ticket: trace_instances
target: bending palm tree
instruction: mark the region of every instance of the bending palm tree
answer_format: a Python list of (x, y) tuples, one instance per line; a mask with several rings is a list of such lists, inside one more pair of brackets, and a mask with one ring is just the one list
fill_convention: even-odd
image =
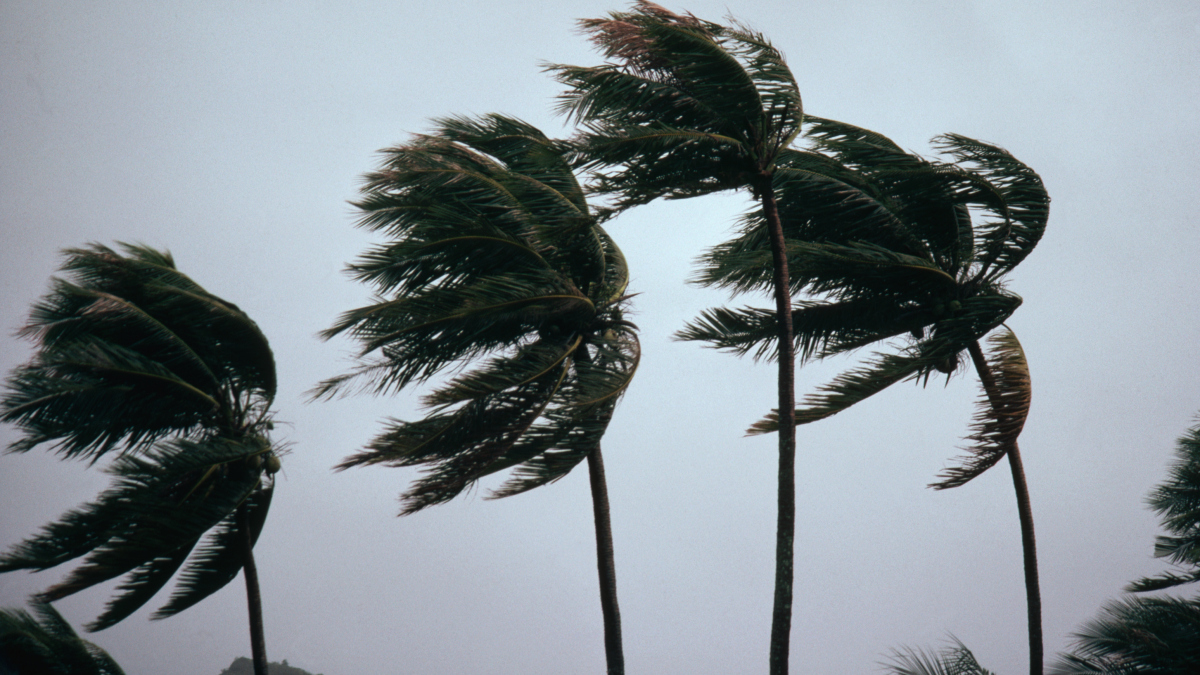
[(88, 630), (102, 630), (122, 620), (142, 606), (181, 569), (173, 596), (153, 617), (162, 619), (188, 608), (225, 586), (241, 569), (245, 574), (256, 672), (265, 675), (266, 662), (260, 599), (251, 549), (264, 524), (279, 463), (266, 434), (272, 427), (269, 408), (276, 388), (274, 361), (264, 334), (239, 308), (209, 293), (177, 270), (170, 255), (145, 247), (124, 245), (124, 256), (104, 246), (67, 251), (65, 270), (73, 280), (55, 279), (52, 291), (35, 306), (23, 334), (39, 345), (34, 359), (11, 374), (0, 407), (3, 421), (15, 423), (25, 435), (9, 449), (20, 453), (49, 442), (64, 457), (95, 461), (112, 450), (121, 453), (108, 468), (116, 483), (93, 502), (70, 512), (0, 558), (0, 573), (21, 569), (44, 570), (84, 556), (84, 562), (63, 581), (39, 595), (49, 602), (125, 574), (116, 596)]
[(790, 282), (783, 235), (772, 188), (778, 158), (800, 131), (803, 113), (797, 85), (781, 54), (761, 35), (738, 25), (729, 27), (674, 13), (645, 0), (636, 2), (632, 11), (580, 23), (611, 63), (599, 67), (551, 66), (560, 81), (573, 88), (563, 96), (563, 109), (585, 125), (579, 141), (587, 166), (600, 170), (596, 191), (616, 195), (615, 208), (620, 210), (660, 198), (685, 198), (730, 189), (748, 189), (760, 203), (766, 220), (776, 306), (775, 338), (779, 349), (778, 406), (785, 418), (779, 430), (778, 507), (775, 590), (769, 663), (772, 675), (787, 673), (792, 609), (795, 514), (795, 433), (791, 419), (794, 402), (794, 361), (792, 353)]
[[(808, 397), (794, 415), (798, 425), (829, 417), (899, 381), (956, 371), (962, 352), (969, 353), (985, 391), (971, 438), (975, 443), (961, 465), (947, 470), (932, 487), (943, 489), (963, 485), (1008, 456), (1017, 499), (1024, 549), (1031, 674), (1042, 673), (1041, 615), (1032, 514), (1017, 442), (1029, 409), (1030, 381), (1024, 354), (1015, 336), (1007, 329), (993, 337), (990, 361), (978, 341), (1003, 323), (1022, 301), (1004, 289), (1003, 278), (1037, 245), (1046, 224), (1049, 199), (1038, 175), (1000, 148), (960, 136), (941, 136), (936, 143), (954, 162), (934, 162), (906, 153), (884, 136), (839, 122), (809, 117), (807, 133), (815, 148), (783, 152), (775, 174), (780, 214), (787, 239), (792, 290), (815, 298), (795, 305), (792, 318), (800, 361), (819, 359), (906, 335), (911, 339), (894, 354), (877, 354), (866, 365), (843, 374)], [(698, 282), (744, 291), (771, 287), (766, 240), (772, 216), (765, 209), (748, 217), (741, 236), (710, 251)], [(679, 335), (738, 353), (778, 358), (773, 349), (775, 315), (766, 309), (711, 309)], [(751, 428), (751, 434), (775, 431), (788, 421), (775, 413)], [(972, 223), (972, 211), (984, 214), (981, 222)]]
[(475, 120), (445, 118), (433, 135), (417, 136), (407, 145), (387, 150), (384, 168), (368, 177), (360, 207), (364, 212), (362, 226), (388, 234), (390, 242), (366, 253), (350, 270), (358, 279), (374, 285), (382, 295), (371, 305), (348, 312), (324, 336), (347, 332), (362, 343), (362, 364), (351, 372), (321, 384), (315, 396), (327, 396), (356, 382), (379, 394), (424, 381), (448, 367), (470, 362), (474, 367), (423, 397), (429, 416), (414, 422), (395, 421), (363, 451), (346, 459), (338, 468), (376, 464), (426, 467), (426, 473), (403, 497), (405, 515), (450, 499), (483, 477), (513, 467), (513, 475), (492, 497), (515, 495), (561, 478), (586, 458), (591, 479), (608, 673), (624, 673), (609, 513), (600, 444), (615, 407), (636, 369), (640, 351), (632, 325), (624, 319), (628, 273), (622, 254), (591, 214), (567, 159), (566, 148), (520, 120), (494, 115)]

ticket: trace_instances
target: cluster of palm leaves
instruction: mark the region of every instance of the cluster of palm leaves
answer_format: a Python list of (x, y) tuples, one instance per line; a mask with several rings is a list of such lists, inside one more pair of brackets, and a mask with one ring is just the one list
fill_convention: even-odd
[(0, 673), (58, 675), (125, 675), (123, 671), (107, 652), (81, 637), (47, 601), (34, 601), (32, 614), (23, 610), (0, 610)]
[[(361, 345), (355, 367), (315, 388), (315, 399), (361, 391), (380, 395), (427, 384), (421, 420), (388, 420), (378, 437), (338, 466), (418, 467), (424, 472), (402, 496), (404, 515), (450, 500), (488, 476), (510, 472), (492, 497), (511, 496), (557, 481), (586, 460), (591, 481), (609, 673), (624, 672), (601, 440), (640, 360), (636, 327), (626, 319), (629, 297), (626, 261), (602, 224), (627, 209), (650, 202), (744, 189), (755, 199), (736, 237), (705, 254), (697, 282), (738, 292), (768, 292), (773, 308), (710, 309), (678, 335), (736, 353), (777, 361), (779, 405), (750, 431), (779, 434), (779, 454), (775, 592), (769, 662), (772, 675), (788, 672), (794, 548), (796, 426), (836, 414), (897, 382), (954, 373), (968, 353), (984, 388), (968, 454), (933, 486), (960, 487), (1008, 456), (1023, 524), (1032, 675), (1041, 670), (1040, 606), (1031, 514), (1017, 444), (1030, 404), (1030, 379), (1021, 344), (1002, 324), (1022, 302), (1003, 282), (1040, 240), (1049, 199), (1038, 176), (1000, 147), (953, 134), (934, 139), (942, 160), (906, 152), (880, 133), (804, 114), (796, 78), (766, 37), (735, 22), (724, 26), (640, 0), (630, 10), (580, 24), (608, 61), (597, 67), (549, 66), (567, 89), (560, 108), (580, 125), (571, 141), (552, 139), (523, 121), (502, 115), (437, 120), (433, 131), (386, 150), (380, 167), (364, 179), (360, 225), (385, 239), (349, 266), (350, 273), (378, 294), (368, 305), (346, 312), (323, 336), (347, 335)], [(267, 435), (275, 369), (265, 338), (244, 314), (179, 274), (167, 254), (128, 245), (123, 255), (97, 245), (67, 255), (72, 281), (58, 280), (24, 332), (40, 346), (36, 358), (10, 378), (2, 415), (25, 432), (15, 451), (50, 443), (66, 456), (94, 460), (115, 449), (115, 487), (0, 558), (0, 570), (44, 569), (87, 555), (68, 579), (42, 595), (50, 601), (125, 573), (119, 595), (91, 628), (112, 626), (149, 600), (180, 568), (178, 589), (157, 617), (180, 612), (224, 585), (243, 568), (253, 583), (252, 545), (262, 528), (279, 463)], [(794, 367), (878, 343), (891, 345), (795, 405)]]
[[(36, 356), (11, 374), (0, 408), (3, 421), (14, 423), (24, 434), (9, 450), (23, 452), (45, 444), (65, 456), (95, 462), (110, 452), (119, 455), (106, 468), (114, 483), (94, 501), (70, 511), (0, 557), (0, 573), (19, 569), (44, 570), (83, 557), (66, 579), (38, 595), (41, 601), (57, 600), (124, 574), (116, 596), (88, 629), (99, 630), (115, 624), (139, 609), (174, 577), (179, 580), (169, 601), (154, 616), (159, 619), (183, 611), (225, 586), (245, 568), (252, 584), (252, 547), (264, 525), (280, 463), (267, 436), (276, 384), (274, 361), (265, 336), (242, 310), (210, 293), (177, 270), (171, 255), (141, 246), (125, 245), (122, 252), (95, 245), (67, 251), (63, 269), (70, 277), (54, 279), (51, 291), (36, 305), (22, 334), (36, 343)], [(256, 588), (249, 593), (252, 614), (258, 603)]]

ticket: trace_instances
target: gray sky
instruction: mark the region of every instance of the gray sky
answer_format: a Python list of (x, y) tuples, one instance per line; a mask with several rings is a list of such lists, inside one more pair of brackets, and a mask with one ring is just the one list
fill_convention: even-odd
[[(269, 656), (326, 675), (389, 673), (551, 674), (604, 672), (587, 475), (581, 469), (554, 485), (499, 502), (483, 499), (490, 484), (449, 504), (398, 520), (396, 498), (415, 473), (379, 467), (334, 474), (329, 468), (376, 433), (382, 416), (414, 417), (414, 395), (305, 404), (304, 390), (347, 367), (351, 344), (318, 342), (314, 334), (370, 295), (339, 272), (372, 239), (353, 228), (357, 176), (375, 167), (377, 150), (427, 129), (431, 116), (501, 112), (520, 116), (554, 134), (566, 133), (551, 109), (559, 87), (540, 72), (541, 62), (598, 63), (572, 22), (625, 6), (572, 0), (519, 9), (507, 2), (3, 2), (0, 6), (0, 216), (6, 236), (0, 275), (0, 330), (14, 332), (59, 265), (59, 250), (89, 242), (138, 241), (172, 250), (182, 271), (250, 313), (271, 339), (280, 373), (278, 436), (292, 444), (257, 556), (262, 577)], [(698, 1), (667, 6), (716, 20), (731, 13), (767, 34), (790, 60), (809, 112), (875, 129), (920, 153), (938, 133), (955, 132), (1001, 144), (1042, 174), (1053, 200), (1047, 236), (1009, 281), (1026, 302), (1010, 322), (1028, 353), (1034, 382), (1034, 405), (1022, 441), (1037, 526), (1048, 655), (1129, 580), (1163, 569), (1151, 556), (1157, 522), (1142, 504), (1200, 405), (1200, 300), (1193, 198), (1200, 180), (1200, 11), (1192, 1), (760, 1), (738, 4)], [(628, 672), (723, 674), (765, 671), (770, 616), (775, 492), (775, 438), (744, 438), (741, 431), (773, 406), (773, 367), (669, 340), (672, 332), (725, 295), (682, 285), (695, 255), (726, 236), (745, 199), (735, 195), (645, 206), (609, 227), (630, 260), (645, 357), (605, 443)], [(844, 414), (800, 430), (793, 669), (810, 674), (874, 672), (891, 647), (938, 644), (952, 631), (999, 673), (1022, 673), (1026, 659), (1020, 542), (1011, 483), (1003, 466), (958, 490), (936, 493), (923, 487), (959, 452), (977, 394), (973, 377), (957, 377), (947, 387), (901, 384)], [(166, 594), (120, 625), (92, 636), (132, 674), (212, 675), (249, 650), (241, 579), (200, 605), (165, 622), (147, 620)], [(6, 549), (108, 485), (104, 473), (37, 453), (0, 456), (0, 548)], [(66, 572), (0, 575), (0, 606), (16, 606)], [(87, 591), (56, 605), (76, 626), (93, 620), (112, 586)], [(800, 370), (799, 396), (850, 364), (847, 359)], [(6, 337), (0, 343), (0, 370), (7, 372), (31, 355), (28, 345)]]

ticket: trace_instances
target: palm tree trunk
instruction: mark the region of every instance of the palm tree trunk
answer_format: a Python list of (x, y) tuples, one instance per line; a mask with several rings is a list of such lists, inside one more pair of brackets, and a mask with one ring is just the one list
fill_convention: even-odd
[(771, 175), (765, 172), (756, 185), (769, 230), (774, 271), (774, 286), (778, 327), (778, 406), (779, 428), (778, 505), (776, 548), (776, 568), (769, 664), (769, 675), (784, 675), (788, 674), (793, 596), (795, 515), (795, 436), (794, 353), (789, 275), (782, 226), (775, 199)]
[[(1030, 667), (1030, 675), (1043, 675), (1043, 641), (1040, 590), (1036, 553), (1036, 544), (1032, 512), (1028, 488), (1018, 445), (1015, 441), (1007, 453), (1015, 491), (1022, 537), (1026, 593)], [(981, 348), (977, 342), (972, 342), (968, 349), (986, 393), (994, 405), (998, 405), (999, 395), (995, 379), (989, 368)]]
[(251, 643), (252, 659), (255, 675), (268, 675), (268, 663), (266, 653), (260, 590), (256, 567), (252, 551), (254, 540), (250, 525), (247, 507), (243, 504), (238, 511), (239, 526), (243, 533), (245, 549), (245, 556), (243, 564), (243, 573), (246, 584)]
[(604, 627), (606, 661), (608, 675), (625, 675), (619, 608), (617, 598), (614, 552), (605, 474), (600, 446), (588, 455), (588, 464), (594, 517), (600, 592)]

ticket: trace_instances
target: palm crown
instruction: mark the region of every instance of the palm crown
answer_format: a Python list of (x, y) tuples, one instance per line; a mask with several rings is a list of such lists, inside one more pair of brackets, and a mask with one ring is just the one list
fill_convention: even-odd
[(803, 116), (801, 100), (793, 75), (781, 55), (762, 35), (739, 25), (726, 26), (671, 12), (648, 1), (635, 2), (633, 11), (612, 14), (607, 18), (581, 21), (582, 27), (611, 62), (598, 67), (550, 66), (560, 81), (571, 88), (562, 98), (561, 108), (584, 124), (579, 138), (590, 166), (598, 169), (597, 192), (616, 194), (618, 209), (648, 202), (659, 197), (682, 198), (754, 184), (772, 170), (776, 157), (799, 133)]
[[(848, 371), (806, 398), (796, 412), (797, 425), (831, 416), (897, 382), (956, 370), (960, 354), (1003, 323), (1022, 302), (1004, 287), (1003, 277), (1028, 255), (1045, 228), (1049, 200), (1037, 174), (998, 147), (957, 135), (939, 136), (937, 146), (951, 162), (929, 160), (906, 152), (882, 135), (839, 122), (809, 117), (805, 127), (812, 148), (782, 152), (775, 174), (775, 187), (787, 242), (792, 293), (812, 298), (794, 303), (793, 322), (797, 355), (802, 362), (851, 351), (879, 342), (901, 337), (895, 353), (877, 354), (863, 366)], [(1002, 398), (984, 401), (975, 431), (976, 451), (964, 466), (948, 469), (938, 487), (962, 485), (999, 460), (1020, 431), (1028, 410), (1030, 380), (1017, 338), (1006, 331), (994, 337), (990, 370)], [(740, 236), (706, 253), (697, 282), (742, 292), (771, 286), (764, 218), (760, 210), (747, 216)], [(679, 334), (684, 339), (709, 341), (714, 347), (773, 359), (774, 314), (766, 309), (710, 309)], [(773, 414), (750, 429), (753, 434), (773, 431), (779, 424)]]
[(560, 478), (598, 447), (617, 401), (632, 377), (640, 354), (632, 325), (624, 319), (628, 273), (622, 254), (592, 216), (568, 161), (569, 149), (520, 120), (493, 114), (477, 119), (440, 119), (436, 132), (387, 151), (383, 168), (365, 178), (362, 226), (387, 234), (389, 241), (363, 255), (350, 269), (357, 279), (374, 285), (380, 294), (375, 303), (346, 313), (325, 336), (347, 332), (362, 343), (362, 363), (350, 373), (325, 382), (315, 392), (322, 397), (358, 382), (378, 394), (426, 380), (452, 366), (469, 367), (423, 397), (430, 414), (415, 423), (396, 420), (362, 452), (346, 459), (339, 468), (375, 464), (428, 467), (427, 473), (405, 494), (405, 514), (448, 500), (484, 476), (516, 466), (514, 473), (493, 496), (516, 494)]
[(269, 409), (275, 390), (275, 370), (270, 348), (258, 327), (237, 307), (209, 293), (175, 268), (171, 255), (145, 247), (124, 245), (124, 255), (99, 245), (68, 251), (65, 269), (72, 279), (54, 279), (52, 290), (35, 307), (23, 333), (39, 346), (34, 358), (11, 375), (0, 407), (3, 421), (14, 422), (25, 435), (9, 448), (21, 453), (46, 442), (67, 456), (95, 460), (114, 450), (121, 454), (106, 467), (115, 484), (95, 501), (70, 512), (0, 558), (0, 572), (22, 569), (44, 570), (86, 555), (84, 562), (63, 581), (40, 595), (45, 600), (56, 600), (112, 578), (127, 575), (101, 617), (88, 628), (95, 631), (118, 622), (142, 606), (183, 567), (175, 593), (155, 617), (170, 616), (202, 600), (232, 580), (242, 568), (248, 553), (245, 540), (259, 536), (269, 506), (278, 462), (266, 435), (271, 426)]

